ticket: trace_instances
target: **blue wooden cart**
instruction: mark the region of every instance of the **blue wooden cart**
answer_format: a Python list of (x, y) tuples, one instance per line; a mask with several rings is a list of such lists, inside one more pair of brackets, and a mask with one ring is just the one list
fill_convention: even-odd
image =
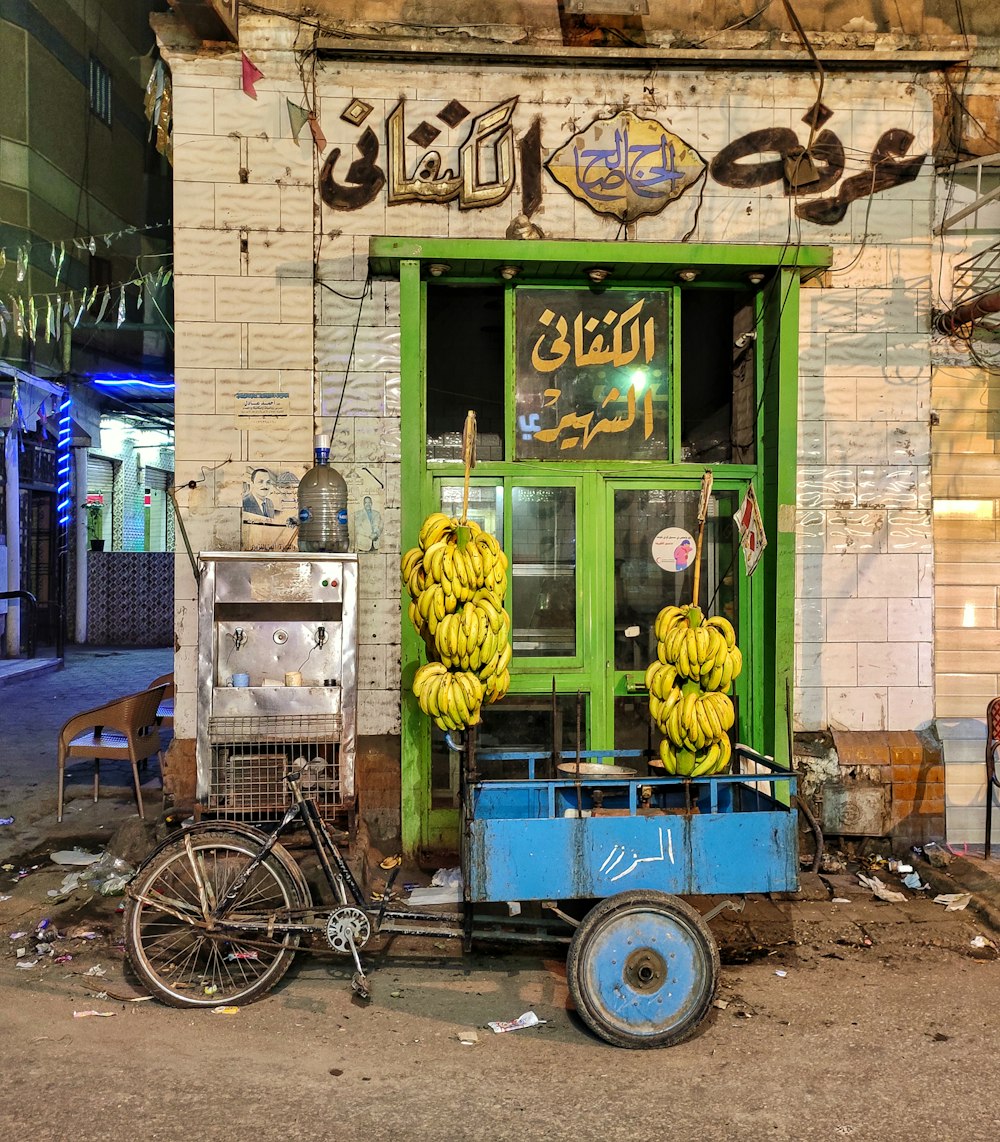
[[(711, 1005), (718, 979), (719, 952), (707, 922), (727, 901), (703, 915), (678, 897), (796, 891), (798, 884), (797, 814), (792, 806), (796, 778), (765, 756), (738, 744), (731, 774), (695, 779), (631, 775), (646, 755), (639, 751), (563, 754), (554, 766), (551, 752), (510, 751), (472, 752), (463, 792), (463, 862), (466, 902), (543, 901), (568, 920), (559, 901), (598, 900), (577, 926), (566, 963), (569, 987), (580, 1016), (599, 1036), (621, 1047), (670, 1046), (693, 1033)], [(524, 775), (512, 779), (496, 775), (520, 766)]]

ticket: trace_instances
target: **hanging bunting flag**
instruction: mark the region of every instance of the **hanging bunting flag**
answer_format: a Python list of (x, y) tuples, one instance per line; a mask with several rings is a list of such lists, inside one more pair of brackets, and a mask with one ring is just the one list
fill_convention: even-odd
[(1, 301), (0, 304), (0, 338), (5, 338), (7, 330), (7, 319), (11, 316)]
[(96, 255), (96, 242), (94, 237), (90, 237), (87, 247), (88, 250), (91, 255)]
[(125, 319), (126, 313), (126, 303), (125, 286), (123, 285), (120, 291), (120, 296), (117, 317), (117, 323), (116, 327), (120, 328)]
[(254, 84), (264, 77), (263, 73), (257, 68), (247, 56), (244, 52), (242, 55), (242, 89), (244, 93), (255, 100), (258, 98), (254, 88)]
[(310, 113), (308, 119), (309, 125), (317, 148), (320, 152), (324, 151), (327, 145), (327, 140), (323, 132), (315, 113)]
[(51, 297), (46, 297), (47, 307), (45, 321), (45, 329), (46, 339), (52, 339), (55, 335), (55, 328), (52, 301)]
[(65, 242), (60, 242), (60, 251), (56, 265), (55, 280), (56, 285), (58, 285), (60, 278), (65, 258), (66, 252)]
[(2, 249), (0, 249), (0, 273), (2, 273), (6, 265), (6, 252)]
[(24, 281), (26, 275), (28, 263), (28, 248), (22, 247), (18, 249), (17, 262), (17, 267), (16, 280), (20, 282)]
[(110, 299), (110, 290), (105, 289), (99, 310), (94, 324), (100, 324), (108, 307)]
[(286, 98), (287, 112), (292, 135), (295, 142), (298, 143), (300, 133), (303, 127), (308, 122), (310, 113), (308, 109), (295, 104), (291, 100)]
[(34, 340), (36, 337), (37, 315), (34, 297), (30, 297), (28, 307), (28, 327), (27, 331), (30, 339)]

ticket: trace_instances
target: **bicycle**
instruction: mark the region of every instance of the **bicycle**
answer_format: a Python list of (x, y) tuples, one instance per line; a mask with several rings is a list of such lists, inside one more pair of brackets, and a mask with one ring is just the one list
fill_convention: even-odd
[[(313, 799), (300, 790), (301, 770), (284, 774), (293, 801), (272, 834), (250, 824), (227, 821), (196, 823), (164, 841), (147, 856), (127, 886), (124, 916), (126, 953), (133, 969), (152, 995), (171, 1006), (200, 1008), (249, 1003), (270, 991), (286, 973), (305, 935), (322, 935), (335, 953), (353, 958), (355, 970), (351, 987), (363, 1000), (372, 993), (358, 953), (375, 934), (391, 931), (395, 934), (463, 936), (462, 928), (448, 928), (457, 917), (388, 909), (388, 903), (400, 862), (391, 867), (380, 902), (367, 900)], [(304, 825), (335, 904), (330, 908), (317, 907), (302, 868), (279, 839), (298, 820)], [(431, 923), (429, 930), (412, 926), (416, 921)]]

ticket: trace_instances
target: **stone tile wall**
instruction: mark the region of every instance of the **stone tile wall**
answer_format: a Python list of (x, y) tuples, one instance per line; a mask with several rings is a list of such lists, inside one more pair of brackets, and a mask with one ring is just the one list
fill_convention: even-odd
[[(395, 568), (399, 547), (399, 341), (397, 289), (393, 283), (366, 283), (370, 235), (502, 238), (522, 208), (520, 185), (500, 206), (476, 211), (431, 204), (387, 205), (385, 191), (353, 212), (320, 208), (313, 190), (316, 158), (308, 131), (293, 142), (285, 102), (303, 103), (302, 83), (290, 54), (266, 49), (264, 33), (244, 45), (265, 73), (253, 102), (240, 90), (238, 57), (170, 58), (174, 78), (178, 479), (201, 478), (205, 466), (225, 464), (181, 500), (195, 549), (236, 548), (239, 534), (236, 462), (306, 463), (315, 419), (335, 433), (331, 455), (357, 502), (369, 474), (385, 487), (386, 533), (380, 554), (362, 558), (361, 672), (366, 699), (360, 712), (360, 734), (395, 734), (399, 727), (399, 610)], [(842, 223), (825, 227), (800, 220), (778, 184), (736, 190), (707, 177), (699, 188), (629, 228), (628, 237), (648, 241), (814, 243), (833, 246), (834, 269), (802, 292), (795, 708), (797, 728), (910, 729), (928, 726), (934, 716), (929, 324), (933, 252), (929, 229), (934, 188), (929, 160), (914, 181), (849, 206)], [(739, 134), (768, 125), (790, 127), (807, 137), (802, 117), (815, 100), (815, 85), (808, 75), (728, 72), (716, 83), (693, 86), (688, 75), (589, 71), (542, 69), (529, 74), (497, 66), (481, 77), (458, 65), (412, 66), (325, 62), (317, 70), (318, 110), (329, 148), (341, 148), (334, 174), (344, 180), (363, 128), (376, 132), (385, 164), (385, 118), (403, 98), (408, 132), (457, 97), (473, 116), (516, 94), (515, 134), (540, 121), (545, 156), (594, 118), (627, 106), (664, 124), (710, 160)], [(899, 126), (913, 133), (912, 155), (930, 151), (932, 122), (930, 94), (918, 79), (857, 72), (828, 81), (823, 97), (848, 156), (845, 177), (862, 172), (882, 131)], [(619, 225), (576, 201), (543, 172), (541, 205), (531, 220), (548, 238), (606, 240), (621, 238)], [(178, 560), (178, 734), (193, 729), (193, 669), (186, 694), (181, 663), (194, 660), (193, 586), (186, 560)], [(291, 393), (289, 417), (280, 427), (242, 431), (234, 425), (234, 393), (277, 386)], [(360, 129), (340, 117), (355, 96), (373, 107)]]

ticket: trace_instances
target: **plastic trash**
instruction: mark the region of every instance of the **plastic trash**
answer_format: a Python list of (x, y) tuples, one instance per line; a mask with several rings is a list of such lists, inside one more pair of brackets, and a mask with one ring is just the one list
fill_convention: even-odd
[(97, 862), (101, 859), (102, 853), (92, 853), (79, 849), (61, 850), (50, 854), (50, 860), (58, 864), (87, 866)]
[(972, 900), (972, 893), (949, 893), (947, 894), (940, 894), (934, 898), (933, 903), (944, 904), (947, 911), (964, 910)]
[(529, 1011), (512, 1021), (492, 1021), (487, 1024), (495, 1033), (504, 1033), (539, 1025), (547, 1021), (540, 1020), (533, 1011)]
[(0, 826), (6, 826), (13, 825), (15, 821), (15, 816), (8, 816), (0, 818)]
[(859, 882), (870, 889), (876, 898), (888, 902), (906, 902), (905, 894), (889, 889), (878, 877), (867, 877), (859, 872), (858, 876)]
[(461, 888), (463, 885), (463, 880), (461, 868), (456, 867), (449, 869), (440, 869), (432, 876), (431, 885), (437, 887), (456, 887)]
[(112, 1017), (116, 1015), (116, 1012), (104, 1012), (93, 1010), (85, 1010), (81, 1011), (73, 1011), (73, 1018), (98, 1017)]

